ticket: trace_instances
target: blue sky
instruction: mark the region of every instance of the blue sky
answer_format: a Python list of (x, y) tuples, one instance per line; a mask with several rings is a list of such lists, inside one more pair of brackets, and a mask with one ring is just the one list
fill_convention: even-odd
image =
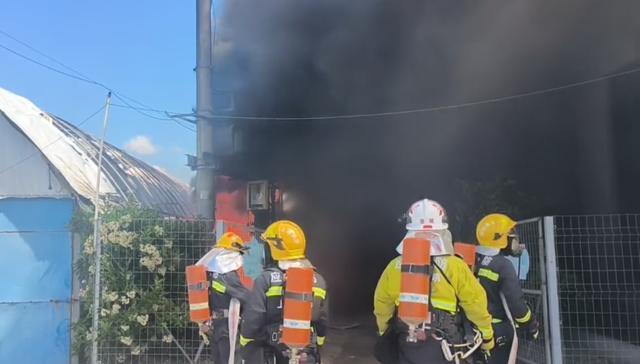
[[(104, 1), (39, 0), (35, 1), (5, 1), (0, 12), (0, 30), (4, 31), (117, 91), (155, 108), (190, 113), (195, 101), (195, 0), (173, 0), (154, 1), (144, 0), (116, 0)], [(99, 108), (105, 101), (106, 91), (102, 88), (65, 77), (28, 62), (0, 48), (0, 87), (29, 98), (40, 107), (73, 123), (78, 123)], [(152, 165), (159, 166), (186, 183), (192, 173), (185, 165), (184, 153), (195, 154), (195, 133), (185, 129), (173, 122), (150, 119), (132, 110), (113, 107), (107, 139), (111, 143), (123, 148), (134, 139), (133, 154)], [(56, 67), (60, 67), (1, 34), (0, 44)], [(102, 118), (102, 113), (81, 127), (93, 135), (99, 135)], [(123, 104), (118, 99), (114, 103)]]

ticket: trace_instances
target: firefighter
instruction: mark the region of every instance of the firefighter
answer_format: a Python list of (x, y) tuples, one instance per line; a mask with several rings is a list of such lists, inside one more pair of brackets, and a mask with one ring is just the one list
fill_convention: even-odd
[(244, 311), (241, 331), (240, 344), (243, 348), (243, 363), (252, 364), (272, 363), (275, 357), (275, 363), (289, 363), (287, 349), (280, 341), (283, 318), (283, 294), (286, 284), (286, 273), (289, 268), (314, 268), (313, 300), (313, 311), (311, 325), (313, 334), (310, 347), (304, 350), (302, 363), (320, 363), (320, 349), (324, 344), (327, 331), (329, 309), (326, 284), (324, 278), (316, 272), (314, 267), (305, 257), (306, 240), (303, 230), (294, 222), (286, 220), (281, 220), (270, 225), (260, 237), (268, 244), (274, 262), (273, 266), (268, 267), (256, 278), (250, 299)]
[[(388, 265), (382, 274), (375, 290), (374, 310), (381, 341), (391, 333), (397, 338), (395, 349), (389, 350), (394, 353), (391, 362), (411, 364), (424, 363), (446, 363), (457, 359), (446, 356), (446, 351), (457, 356), (464, 354), (470, 357), (473, 343), (466, 344), (469, 338), (465, 323), (465, 316), (474, 328), (476, 349), (479, 344), (480, 349), (488, 355), (494, 344), (491, 316), (487, 310), (486, 294), (469, 268), (463, 260), (454, 255), (451, 236), (448, 227), (446, 211), (436, 202), (425, 198), (413, 204), (407, 213), (406, 238), (424, 238), (431, 242), (431, 263), (433, 267), (431, 275), (431, 291), (429, 303), (431, 324), (418, 327), (417, 342), (408, 342), (408, 326), (398, 319), (398, 306), (400, 302), (401, 270), (402, 256), (394, 258)], [(402, 254), (402, 241), (396, 250)]]
[(217, 242), (213, 249), (202, 258), (199, 263), (207, 266), (208, 276), (210, 283), (209, 304), (211, 311), (211, 321), (200, 326), (200, 332), (209, 336), (209, 340), (214, 364), (225, 364), (229, 362), (230, 351), (236, 348), (230, 348), (229, 325), (229, 315), (232, 298), (237, 299), (243, 307), (249, 298), (250, 292), (246, 285), (246, 279), (244, 275), (242, 254), (246, 251), (242, 239), (236, 233), (226, 232)]
[[(476, 228), (476, 235), (478, 243), (476, 259), (476, 273), (482, 286), (486, 291), (496, 339), (496, 346), (488, 363), (505, 363), (509, 362), (511, 347), (514, 340), (514, 325), (528, 338), (535, 339), (539, 335), (538, 323), (524, 300), (517, 273), (513, 265), (505, 256), (520, 256), (524, 250), (524, 246), (520, 244), (518, 236), (515, 232), (516, 222), (506, 215), (502, 214), (490, 214), (481, 219)], [(510, 322), (510, 315), (514, 322)]]

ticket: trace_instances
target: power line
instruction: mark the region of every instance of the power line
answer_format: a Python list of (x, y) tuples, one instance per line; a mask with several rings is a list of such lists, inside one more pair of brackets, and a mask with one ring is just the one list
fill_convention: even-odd
[(156, 109), (152, 107), (133, 106), (130, 104), (126, 105), (118, 104), (111, 104), (111, 106), (113, 106), (128, 109), (137, 109), (143, 111), (150, 111), (158, 113), (169, 114), (179, 114), (183, 115), (187, 114), (191, 114), (196, 115), (192, 113), (184, 113), (176, 111)]
[[(142, 115), (152, 119), (164, 121), (171, 121), (184, 128), (193, 132), (197, 131), (189, 126), (183, 124), (178, 120), (172, 118), (162, 117), (157, 117), (142, 111), (142, 109), (134, 106), (124, 99), (123, 95), (117, 94), (119, 93), (114, 92), (113, 95), (127, 106), (124, 107), (132, 110), (133, 110)], [(123, 107), (122, 105), (117, 105), (119, 107)]]
[(62, 67), (72, 72), (85, 79), (91, 78), (87, 76), (74, 69), (53, 57), (46, 54), (33, 47), (27, 43), (22, 41), (8, 33), (0, 29), (0, 34), (1, 34), (9, 38), (25, 47), (42, 56), (52, 61)]
[(112, 103), (111, 106), (123, 108), (130, 108), (137, 109), (143, 111), (149, 111), (159, 113), (173, 113), (177, 114), (180, 113), (176, 111), (162, 110), (150, 107), (139, 107), (123, 104), (125, 105), (121, 104)]
[[(27, 156), (13, 164), (0, 171), (0, 175), (1, 175), (10, 170), (25, 162), (35, 156), (40, 154), (44, 150), (56, 143), (64, 137), (64, 134), (45, 145), (37, 151)], [(83, 120), (75, 126), (79, 128), (81, 126), (87, 122), (104, 109), (106, 105), (103, 105), (97, 110)]]
[[(264, 116), (251, 116), (214, 114), (209, 116), (195, 115), (196, 117), (213, 118), (220, 118), (244, 120), (263, 120), (286, 121), (321, 120), (368, 118), (403, 115), (443, 111), (502, 102), (527, 97), (540, 95), (555, 92), (599, 82), (606, 80), (640, 72), (640, 67), (632, 69), (585, 80), (554, 87), (511, 95), (455, 104), (413, 109), (374, 113), (350, 114), (298, 117)], [(107, 86), (96, 81), (86, 78), (73, 75), (42, 63), (0, 44), (0, 47), (22, 58), (53, 71), (74, 79), (103, 87), (110, 90)], [(171, 120), (188, 129), (193, 131), (194, 130), (181, 124), (175, 118), (159, 118), (143, 112), (144, 111), (150, 111), (167, 115), (167, 111), (147, 107), (143, 108), (133, 106), (119, 97), (128, 107), (147, 117), (159, 120)], [(6, 31), (1, 33), (6, 35)], [(136, 101), (140, 105), (145, 105)]]
[(333, 115), (321, 116), (297, 117), (288, 117), (250, 116), (212, 115), (211, 118), (220, 118), (250, 120), (278, 120), (282, 121), (313, 120), (348, 119), (377, 117), (392, 116), (450, 110), (500, 102), (550, 93), (582, 86), (628, 75), (640, 72), (640, 67), (632, 69), (577, 82), (567, 84), (555, 87), (512, 95), (456, 104), (414, 109), (375, 113)]
[[(138, 101), (119, 92), (115, 92), (112, 88), (87, 76), (71, 67), (52, 57), (38, 50), (34, 47), (0, 29), (0, 33), (24, 46), (42, 56), (45, 57), (63, 67), (74, 74), (64, 71), (41, 62), (13, 49), (1, 44), (0, 47), (1, 48), (23, 59), (47, 69), (51, 71), (76, 80), (101, 87), (108, 91), (110, 91), (123, 102), (128, 103), (122, 98), (126, 98), (140, 105), (146, 106), (146, 105)], [(142, 112), (137, 108), (129, 104), (130, 109), (134, 110), (145, 117), (157, 120), (165, 120), (174, 122), (180, 126), (189, 130), (194, 131), (192, 128), (187, 127), (177, 120), (165, 117), (158, 117)]]
[(42, 63), (19, 52), (0, 44), (0, 48), (1, 48), (15, 55), (35, 64), (45, 68), (49, 70), (74, 79), (80, 81), (105, 88), (105, 89), (109, 90), (109, 88), (104, 85), (92, 80), (77, 76)]
[[(581, 81), (571, 83), (555, 87), (538, 90), (506, 96), (479, 100), (470, 102), (414, 109), (375, 113), (351, 114), (302, 117), (260, 116), (239, 116), (219, 114), (215, 114), (208, 116), (201, 116), (207, 118), (221, 118), (247, 120), (276, 120), (281, 121), (314, 120), (349, 119), (359, 118), (392, 116), (410, 114), (423, 113), (448, 110), (501, 102), (527, 97), (551, 93), (582, 86), (624, 76), (640, 72), (640, 66), (632, 69)], [(150, 108), (146, 108), (142, 110), (168, 113), (168, 111)], [(113, 106), (123, 106), (114, 104)], [(175, 115), (179, 112), (173, 112)], [(197, 117), (199, 115), (193, 114)]]
[(168, 118), (157, 117), (153, 115), (145, 113), (144, 110), (157, 112), (156, 109), (144, 108), (136, 107), (127, 102), (123, 100), (114, 93), (117, 98), (125, 103), (124, 105), (120, 104), (113, 104), (110, 106), (133, 110), (141, 114), (146, 117), (153, 119), (160, 120), (167, 120), (175, 122), (178, 125), (192, 132), (196, 132), (196, 129), (192, 128), (189, 124), (186, 124), (182, 121), (175, 118)]

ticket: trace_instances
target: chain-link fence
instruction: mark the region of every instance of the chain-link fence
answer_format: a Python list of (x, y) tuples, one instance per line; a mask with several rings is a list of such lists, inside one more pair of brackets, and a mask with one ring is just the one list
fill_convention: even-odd
[[(131, 220), (126, 229), (110, 231), (105, 225), (103, 257), (101, 325), (112, 335), (100, 341), (99, 357), (102, 363), (186, 363), (195, 358), (201, 343), (197, 327), (189, 322), (185, 278), (185, 267), (194, 263), (208, 251), (215, 241), (212, 221), (200, 220), (193, 221), (144, 219)], [(122, 245), (126, 240), (125, 230), (136, 242), (129, 248)]]
[(538, 340), (532, 341), (520, 337), (518, 356), (519, 361), (525, 363), (550, 363), (547, 321), (546, 300), (546, 272), (544, 262), (544, 244), (542, 222), (542, 218), (536, 218), (519, 222), (516, 228), (522, 243), (526, 245), (527, 249), (525, 254), (514, 261), (517, 267), (526, 301), (540, 325), (540, 336)]
[(562, 344), (564, 363), (640, 363), (640, 215), (598, 215), (596, 216), (566, 216), (554, 217), (558, 280), (558, 292), (560, 303)]
[[(640, 215), (608, 215), (604, 216), (570, 216), (531, 219), (519, 222), (517, 230), (523, 243), (527, 246), (527, 255), (513, 261), (521, 279), (526, 300), (541, 325), (540, 338), (535, 341), (520, 339), (518, 361), (524, 363), (558, 363), (562, 359), (568, 363), (640, 363)], [(203, 345), (196, 325), (189, 322), (184, 267), (194, 263), (210, 249), (215, 239), (213, 221), (168, 219), (157, 216), (147, 216), (145, 212), (127, 209), (104, 213), (101, 226), (102, 252), (100, 327), (98, 334), (100, 363), (210, 363), (208, 347)], [(74, 326), (74, 344), (76, 352), (83, 359), (94, 335), (91, 329), (93, 263), (95, 259), (90, 219), (76, 219), (74, 231), (82, 238), (82, 253), (75, 268), (80, 280), (81, 316)]]
[[(100, 231), (102, 242), (100, 311), (98, 336), (99, 348), (99, 362), (104, 363), (190, 363), (195, 362), (208, 363), (209, 349), (203, 346), (197, 326), (189, 321), (187, 295), (185, 280), (185, 267), (194, 263), (210, 249), (215, 240), (213, 222), (208, 220), (181, 220), (156, 217), (140, 217), (140, 211), (134, 209), (133, 213), (122, 211), (107, 213), (103, 217)], [(78, 260), (76, 271), (81, 279), (81, 314), (74, 330), (76, 352), (83, 363), (93, 335), (91, 328), (94, 264), (93, 231), (85, 231), (82, 255)]]

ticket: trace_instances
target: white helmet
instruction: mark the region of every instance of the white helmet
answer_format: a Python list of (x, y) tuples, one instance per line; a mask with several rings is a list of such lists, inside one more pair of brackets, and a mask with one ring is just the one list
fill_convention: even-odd
[(407, 233), (401, 242), (397, 246), (396, 251), (401, 255), (403, 251), (403, 242), (405, 238), (420, 237), (427, 239), (431, 242), (431, 256), (448, 255), (454, 255), (451, 232), (448, 229), (447, 214), (443, 207), (437, 202), (428, 199), (424, 199), (414, 203), (406, 213), (407, 221), (406, 227)]
[(414, 203), (409, 209), (406, 214), (407, 220), (406, 229), (410, 231), (423, 230), (421, 231), (436, 230), (444, 230), (448, 229), (448, 223), (446, 211), (444, 209), (438, 202), (427, 199), (423, 199)]

